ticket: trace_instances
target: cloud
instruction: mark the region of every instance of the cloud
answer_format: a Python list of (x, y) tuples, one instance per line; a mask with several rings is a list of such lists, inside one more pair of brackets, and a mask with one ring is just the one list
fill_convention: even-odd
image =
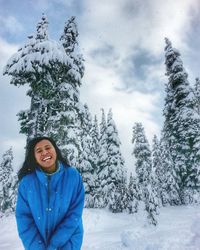
[(190, 15), (190, 11), (193, 6), (195, 6), (196, 1), (186, 0), (181, 0), (177, 1), (171, 0), (166, 1), (152, 0), (137, 1), (129, 0), (110, 0), (109, 3), (105, 4), (105, 0), (101, 1), (87, 0), (85, 3), (85, 11), (81, 19), (81, 22), (83, 30), (88, 30), (86, 38), (88, 40), (95, 36), (94, 42), (99, 39), (113, 45), (124, 54), (128, 52), (133, 48), (139, 45), (143, 48), (150, 50), (155, 53), (161, 53), (163, 49), (163, 39), (166, 35), (178, 43), (182, 43), (183, 36), (189, 28)]
[(9, 58), (13, 53), (17, 53), (16, 52), (19, 47), (19, 45), (15, 44), (11, 44), (9, 43), (5, 40), (0, 37), (0, 68), (2, 69), (5, 64)]
[(96, 64), (104, 68), (107, 67), (113, 68), (117, 67), (117, 60), (119, 59), (119, 55), (118, 54), (115, 50), (114, 46), (111, 45), (107, 43), (103, 43), (105, 44), (99, 44), (99, 47), (91, 50), (89, 54), (89, 56), (95, 60)]
[(24, 31), (24, 28), (22, 24), (13, 16), (8, 16), (6, 17), (0, 16), (0, 33), (3, 33), (16, 34)]
[(87, 61), (86, 72), (83, 80), (83, 84), (80, 91), (81, 95), (81, 100), (83, 103), (87, 103), (92, 114), (97, 114), (99, 122), (101, 118), (100, 108), (104, 108), (107, 113), (110, 108), (112, 108), (115, 121), (119, 132), (119, 136), (122, 142), (122, 151), (126, 161), (127, 166), (130, 170), (132, 166), (131, 154), (132, 147), (131, 143), (132, 133), (132, 128), (135, 122), (142, 122), (145, 128), (149, 140), (152, 140), (153, 135), (155, 134), (159, 135), (159, 131), (161, 126), (161, 115), (162, 111), (160, 107), (160, 91), (155, 91), (151, 93), (135, 91), (128, 92), (126, 91), (119, 91), (116, 87), (121, 85), (120, 78), (111, 68), (107, 67), (103, 68), (100, 64), (93, 64), (92, 61)]
[(86, 70), (88, 66), (87, 61), (93, 64), (97, 64), (103, 68), (109, 67), (118, 78), (114, 83), (118, 82), (117, 86), (113, 86), (119, 90), (131, 92), (135, 90), (145, 92), (153, 91), (159, 88), (161, 92), (165, 83), (164, 50), (165, 45), (164, 37), (168, 37), (172, 40), (174, 45), (181, 50), (189, 51), (188, 46), (185, 40), (185, 36), (190, 28), (191, 24), (191, 10), (196, 7), (197, 1), (185, 0), (178, 1), (170, 0), (166, 1), (152, 0), (153, 1), (146, 0), (142, 1), (134, 0), (112, 0), (107, 4), (103, 1), (96, 1), (86, 0), (83, 15), (79, 18), (80, 36), (80, 43), (85, 57), (86, 54)]
[(128, 57), (123, 59), (123, 60), (116, 70), (120, 78), (121, 83), (121, 90), (125, 89), (124, 90), (128, 92), (134, 91), (149, 92), (155, 91), (162, 90), (164, 78), (163, 78), (165, 70), (163, 60), (165, 58), (157, 57), (148, 51), (140, 49), (135, 49)]

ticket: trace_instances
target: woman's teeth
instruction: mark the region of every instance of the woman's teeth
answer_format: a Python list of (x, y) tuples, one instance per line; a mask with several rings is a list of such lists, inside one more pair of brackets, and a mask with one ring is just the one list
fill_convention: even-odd
[(50, 155), (49, 157), (46, 157), (42, 160), (45, 161), (51, 159)]

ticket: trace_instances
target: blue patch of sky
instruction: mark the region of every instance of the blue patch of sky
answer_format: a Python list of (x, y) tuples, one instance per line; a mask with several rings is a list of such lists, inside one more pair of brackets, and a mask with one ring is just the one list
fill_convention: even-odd
[(15, 0), (1, 0), (0, 5), (1, 6), (0, 11), (0, 21), (4, 19), (8, 19), (9, 16), (13, 16), (19, 22), (24, 29), (20, 32), (15, 32), (13, 33), (4, 27), (1, 27), (0, 32), (0, 36), (4, 38), (7, 42), (14, 43), (20, 43), (26, 40), (27, 36), (36, 32), (36, 28), (37, 24), (40, 20), (43, 12), (47, 16), (49, 23), (49, 32), (50, 38), (58, 40), (63, 30), (65, 22), (72, 16), (76, 16), (78, 21), (78, 17), (81, 13), (82, 9), (82, 0), (80, 1), (77, 0), (73, 1), (69, 4), (65, 4), (64, 1), (59, 1), (53, 2), (55, 1), (48, 2), (43, 5), (38, 2), (38, 4), (34, 1), (27, 1), (23, 0), (19, 2)]
[(184, 66), (185, 66), (187, 72), (187, 67), (188, 69), (189, 77), (191, 84), (194, 84), (195, 80), (196, 77), (200, 77), (199, 61), (200, 55), (200, 25), (199, 27), (200, 19), (200, 10), (195, 16), (192, 12), (191, 15), (192, 15), (191, 22), (190, 30), (187, 33), (187, 37), (186, 35), (185, 40), (189, 49), (188, 52), (182, 51), (180, 51), (186, 59), (188, 65), (185, 64), (183, 59)]

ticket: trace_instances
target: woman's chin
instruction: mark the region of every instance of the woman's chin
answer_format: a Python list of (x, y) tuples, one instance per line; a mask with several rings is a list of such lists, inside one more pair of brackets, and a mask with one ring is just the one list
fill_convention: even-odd
[(50, 165), (46, 164), (46, 165), (41, 166), (43, 170), (43, 171), (48, 172), (50, 173), (55, 172), (56, 168), (55, 165)]

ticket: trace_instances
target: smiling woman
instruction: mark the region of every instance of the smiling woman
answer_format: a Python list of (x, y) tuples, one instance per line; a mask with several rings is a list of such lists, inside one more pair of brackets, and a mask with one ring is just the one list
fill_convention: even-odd
[(76, 169), (68, 165), (67, 161), (63, 158), (61, 153), (55, 142), (51, 138), (45, 137), (39, 137), (31, 140), (28, 144), (26, 157), (23, 165), (18, 174), (20, 182), (18, 190), (18, 195), (16, 209), (16, 216), (18, 231), (19, 235), (26, 250), (80, 250), (82, 245), (83, 235), (82, 214), (84, 202), (84, 190), (81, 177)]

